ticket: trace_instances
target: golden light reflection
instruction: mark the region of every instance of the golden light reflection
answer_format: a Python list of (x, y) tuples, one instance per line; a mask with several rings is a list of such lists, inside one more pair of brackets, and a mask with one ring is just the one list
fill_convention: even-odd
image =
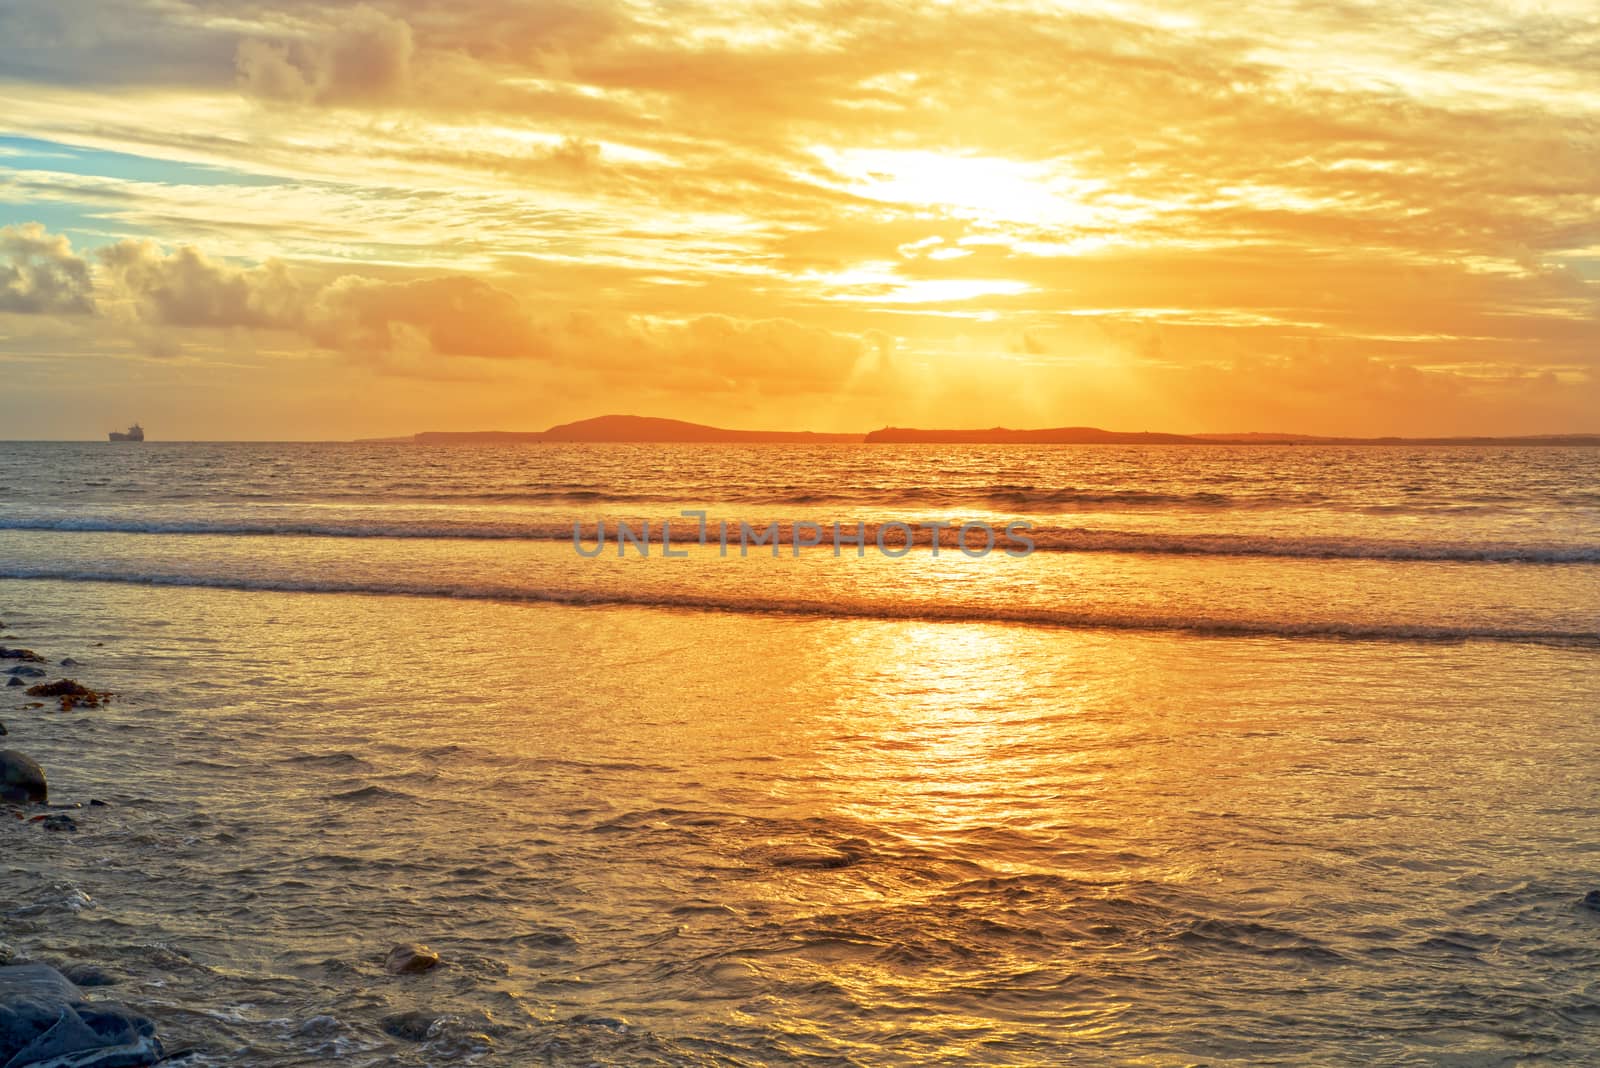
[[(1015, 629), (908, 622), (891, 630), (857, 636), (832, 667), (850, 673), (849, 683), (832, 685), (833, 719), (841, 733), (823, 749), (816, 779), (838, 792), (841, 812), (885, 826), (936, 849), (938, 841), (1027, 823), (1039, 816), (1037, 791), (1055, 792), (1048, 782), (1071, 771), (1057, 748), (1046, 767), (1038, 762), (1029, 738), (1047, 728), (1059, 732), (1062, 718), (1075, 718), (1083, 709), (1061, 703), (1064, 690), (1046, 691), (1029, 672), (1037, 658), (1037, 635)], [(1048, 703), (1040, 698), (1047, 691), (1056, 695)]]

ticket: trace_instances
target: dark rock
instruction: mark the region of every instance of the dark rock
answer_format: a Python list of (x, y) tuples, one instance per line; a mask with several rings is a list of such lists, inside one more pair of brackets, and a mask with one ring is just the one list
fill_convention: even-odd
[(97, 965), (86, 962), (77, 962), (64, 965), (58, 970), (75, 985), (81, 988), (107, 986), (116, 984), (118, 979)]
[(9, 659), (32, 663), (47, 663), (46, 659), (35, 652), (31, 650), (19, 648), (9, 648), (0, 646), (0, 659)]
[(29, 665), (18, 665), (7, 670), (6, 674), (18, 677), (44, 677), (47, 673), (44, 669)]
[(393, 1014), (384, 1017), (379, 1021), (383, 1031), (392, 1036), (406, 1041), (421, 1042), (426, 1040), (432, 1027), (439, 1018), (437, 1015), (421, 1011), (413, 1011)]
[(0, 968), (0, 1065), (17, 1068), (35, 1065), (70, 1065), (74, 1068), (127, 1068), (156, 1064), (166, 1055), (160, 1040), (155, 1037), (152, 1021), (121, 1006), (103, 1002), (85, 1003), (78, 988), (59, 972), (41, 963)]
[(63, 697), (67, 696), (78, 697), (86, 696), (92, 691), (73, 680), (64, 678), (51, 683), (36, 684), (28, 689), (29, 696)]
[(826, 846), (793, 843), (774, 845), (755, 852), (757, 856), (772, 866), (782, 868), (829, 870), (848, 867), (858, 859), (849, 853)]
[(440, 956), (426, 946), (418, 943), (397, 944), (388, 954), (385, 963), (386, 970), (392, 975), (416, 974), (428, 971), (440, 963)]
[(3, 722), (0, 722), (0, 737), (6, 736), (9, 733)]
[(1580, 903), (1585, 907), (1593, 910), (1600, 911), (1600, 889), (1591, 890), (1582, 898)]
[(80, 666), (80, 662), (71, 657), (67, 657), (60, 661), (60, 666), (63, 668), (67, 668)]
[(97, 708), (114, 696), (111, 692), (96, 692), (71, 679), (62, 678), (52, 683), (43, 683), (29, 687), (26, 692), (29, 696), (59, 698), (62, 711), (69, 711), (78, 706)]
[(44, 773), (37, 763), (23, 753), (13, 750), (0, 750), (0, 800), (29, 804), (43, 804), (47, 799), (48, 789)]
[(91, 799), (89, 803), (90, 807), (110, 807), (109, 803), (98, 799)]
[(43, 817), (40, 821), (43, 828), (50, 831), (75, 832), (79, 829), (76, 820), (70, 815), (63, 813), (58, 813)]
[(12, 687), (20, 686), (24, 685), (23, 681), (20, 677), (12, 676), (8, 681), (7, 686)]

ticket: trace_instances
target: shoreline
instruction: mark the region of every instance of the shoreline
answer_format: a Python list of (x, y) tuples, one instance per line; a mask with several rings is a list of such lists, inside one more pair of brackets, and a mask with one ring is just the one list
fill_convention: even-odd
[[(115, 986), (120, 980), (118, 974), (91, 960), (67, 959), (51, 953), (38, 960), (10, 943), (10, 923), (0, 926), (0, 978), (0, 1062), (19, 1065), (70, 1063), (88, 1068), (101, 1064), (129, 1068), (160, 1063), (182, 1057), (185, 1051), (168, 1052), (158, 1036), (155, 1021), (116, 1000), (85, 994), (84, 990)], [(19, 689), (34, 700), (21, 704), (20, 711), (34, 714), (0, 726), (0, 825), (0, 835), (76, 835), (91, 810), (106, 810), (111, 804), (96, 797), (64, 802), (50, 799), (47, 771), (23, 749), (15, 748), (47, 725), (50, 714), (102, 709), (116, 695), (91, 689), (64, 674), (83, 665), (70, 656), (62, 657), (51, 671), (52, 659), (28, 647), (0, 644), (0, 661), (7, 691)], [(0, 643), (22, 640), (13, 628), (0, 621)], [(8, 843), (8, 852), (21, 844)]]
[[(1108, 961), (1119, 983), (1078, 1008), (1111, 1026), (1089, 1047), (1097, 1061), (1270, 1059), (1272, 1051), (1246, 1034), (1252, 1009), (1171, 994), (1197, 968), (1267, 982), (1289, 962), (1320, 978), (1317, 1002), (1272, 1001), (1283, 1033), (1328, 1015), (1306, 1061), (1347, 1040), (1376, 1055), (1409, 1049), (1404, 1026), (1365, 1031), (1338, 989), (1372, 986), (1422, 1012), (1449, 1014), (1432, 935), (1511, 940), (1510, 975), (1554, 983), (1592, 958), (1539, 956), (1546, 946), (1569, 952), (1592, 932), (1592, 860), (1551, 842), (1567, 819), (1500, 822), (1537, 800), (1517, 778), (1511, 807), (1447, 772), (1492, 765), (1507, 776), (1573, 748), (1550, 700), (1558, 662), (1577, 679), (1587, 660), (1454, 647), (1410, 655), (1328, 646), (1314, 657), (1273, 645), (1191, 648), (1145, 636), (972, 631), (961, 641), (918, 624), (776, 627), (710, 617), (695, 622), (706, 656), (669, 660), (686, 639), (647, 615), (562, 620), (474, 602), (400, 608), (214, 591), (139, 589), (117, 596), (19, 583), (0, 597), (34, 611), (9, 631), (50, 659), (105, 638), (79, 679), (131, 690), (130, 705), (65, 716), (34, 709), (27, 742), (69, 722), (84, 727), (41, 754), (65, 768), (75, 748), (93, 746), (98, 777), (121, 753), (173, 762), (106, 811), (29, 857), (19, 920), (35, 959), (114, 970), (166, 1042), (201, 1047), (196, 1063), (289, 1064), (343, 1057), (355, 1064), (535, 1063), (552, 1042), (602, 1063), (708, 1063), (694, 1054), (721, 1040), (751, 1063), (915, 1063), (907, 1043), (875, 1045), (885, 1010), (931, 1038), (966, 1009), (963, 991), (1029, 965), (1067, 976)], [(1510, 724), (1527, 758), (1502, 768), (1492, 733), (1514, 710), (1467, 670), (1494, 663), (1547, 683), (1544, 696), (1519, 684), (1517, 709), (1548, 732)], [(970, 1021), (1001, 1042), (1029, 1031), (1055, 1052), (1057, 996), (1018, 985), (1009, 1012)], [(445, 958), (430, 978), (390, 975), (377, 947), (423, 932)], [(790, 1058), (769, 1057), (774, 1034), (851, 1009), (864, 1020)], [(1169, 1010), (1182, 1027), (1156, 1048), (1119, 1036), (1115, 1004)], [(621, 688), (584, 687), (605, 637), (625, 654)], [(949, 988), (918, 988), (903, 973), (908, 953), (952, 970)], [(1433, 836), (1435, 807), (1448, 802), (1452, 820), (1475, 827), (1472, 848)], [(717, 706), (625, 703), (668, 682)], [(1305, 864), (1326, 873), (1327, 900), (1292, 893)], [(748, 999), (768, 1007), (730, 1037), (724, 1010)], [(1486, 1043), (1499, 1016), (1484, 1009), (1453, 1020)], [(1293, 666), (1307, 675), (1274, 697), (1252, 684)], [(1251, 849), (1215, 858), (1206, 843), (1241, 832)], [(1506, 975), (1468, 972), (1472, 996), (1503, 988)], [(775, 754), (788, 761), (783, 797), (771, 796)], [(939, 786), (955, 776), (972, 788), (956, 804)], [(858, 977), (843, 989), (822, 982), (837, 967)], [(761, 672), (743, 677), (731, 668), (764, 653)], [(133, 667), (180, 657), (181, 673)], [(1582, 1040), (1550, 1027), (1550, 1042)]]
[[(129, 979), (151, 983), (149, 977), (124, 973), (129, 962), (114, 963), (74, 949), (65, 951), (43, 930), (7, 919), (61, 906), (73, 914), (104, 909), (46, 856), (44, 863), (0, 867), (0, 876), (40, 881), (32, 904), (0, 912), (0, 1063), (25, 1068), (70, 1063), (81, 1068), (131, 1068), (170, 1063), (233, 1063), (235, 1057), (190, 1046), (173, 1050), (163, 1036), (158, 1018), (175, 1009), (170, 1003), (150, 1009), (124, 1004), (113, 989)], [(9, 625), (0, 624), (0, 693), (29, 697), (0, 721), (0, 849), (19, 860), (30, 835), (47, 835), (55, 848), (79, 848), (81, 861), (96, 869), (106, 858), (92, 854), (100, 815), (151, 803), (146, 799), (108, 801), (94, 795), (64, 800), (51, 792), (49, 768), (62, 768), (59, 740), (52, 744), (46, 737), (57, 715), (106, 713), (119, 694), (90, 688), (64, 673), (86, 666), (72, 656), (51, 657), (23, 643), (27, 629)], [(446, 1015), (414, 1009), (382, 1015), (372, 1030), (405, 1046), (441, 1037), (437, 1025)], [(445, 959), (418, 941), (401, 941), (377, 956), (383, 973), (397, 980), (429, 973)], [(459, 1041), (469, 1052), (485, 1053), (472, 1035)], [(23, 747), (54, 755), (46, 765), (35, 759)], [(17, 938), (29, 932), (45, 949)], [(94, 792), (116, 793), (100, 783)], [(30, 614), (9, 613), (12, 621)]]

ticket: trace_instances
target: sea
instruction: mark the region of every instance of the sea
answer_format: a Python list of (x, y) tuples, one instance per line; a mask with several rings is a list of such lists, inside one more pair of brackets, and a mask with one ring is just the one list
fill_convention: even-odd
[[(49, 672), (116, 695), (106, 706), (67, 711), (0, 688), (3, 744), (37, 758), (78, 830), (0, 820), (0, 939), (20, 959), (97, 966), (116, 982), (88, 992), (145, 1011), (182, 1064), (805, 1066), (992, 1065), (1593, 1065), (1600, 1045), (1600, 912), (1583, 905), (1600, 873), (1600, 450), (1520, 447), (215, 444), (0, 443), (0, 644), (37, 650)], [(417, 940), (443, 959), (423, 975), (388, 975), (389, 947)]]

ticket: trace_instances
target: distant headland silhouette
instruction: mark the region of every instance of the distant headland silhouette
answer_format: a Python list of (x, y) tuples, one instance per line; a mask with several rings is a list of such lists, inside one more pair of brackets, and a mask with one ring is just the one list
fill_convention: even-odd
[(608, 415), (558, 425), (541, 432), (497, 431), (427, 431), (401, 437), (358, 439), (359, 443), (377, 444), (657, 443), (922, 444), (993, 444), (1026, 445), (1054, 444), (1165, 445), (1461, 445), (1600, 446), (1600, 434), (1557, 434), (1522, 436), (1350, 437), (1257, 432), (1196, 434), (1112, 431), (1091, 427), (1065, 427), (1038, 429), (925, 429), (890, 427), (863, 433), (833, 433), (728, 429), (672, 419), (629, 415)]
[(555, 426), (541, 432), (487, 431), (449, 432), (428, 431), (401, 438), (360, 439), (365, 442), (393, 442), (426, 444), (552, 442), (628, 443), (742, 443), (765, 442), (792, 443), (861, 443), (864, 434), (732, 430), (671, 419), (628, 415), (608, 415)]

